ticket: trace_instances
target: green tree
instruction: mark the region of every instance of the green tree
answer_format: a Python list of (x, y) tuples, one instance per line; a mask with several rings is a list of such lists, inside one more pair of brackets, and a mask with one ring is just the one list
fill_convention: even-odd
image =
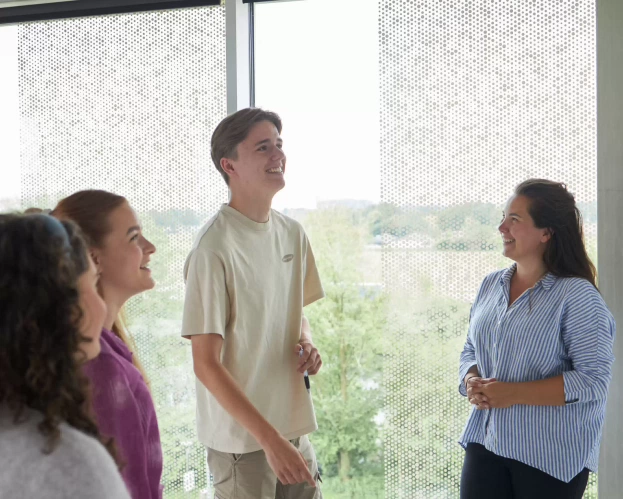
[(389, 498), (454, 498), (459, 485), (462, 453), (457, 441), (468, 414), (469, 404), (459, 395), (457, 376), (459, 355), (465, 340), (469, 310), (469, 304), (431, 294), (427, 296), (392, 293), (391, 315), (388, 320), (387, 335), (390, 346), (387, 350), (384, 364), (385, 408), (387, 416), (384, 434), (385, 467), (388, 473), (395, 477), (386, 491)]
[[(423, 208), (402, 208), (390, 203), (382, 203), (370, 207), (363, 211), (363, 215), (367, 220), (370, 226), (370, 231), (372, 236), (378, 236), (382, 234), (387, 234), (398, 237), (403, 237), (416, 232), (420, 233), (429, 231), (431, 228), (426, 216), (430, 210)], [(359, 218), (355, 213), (355, 221)]]
[(338, 474), (343, 482), (354, 476), (381, 470), (380, 464), (381, 456), (379, 427), (375, 420), (382, 408), (383, 398), (380, 385), (382, 365), (382, 333), (385, 314), (385, 299), (379, 288), (364, 284), (360, 267), (366, 236), (364, 227), (354, 225), (352, 211), (345, 209), (328, 209), (309, 214), (304, 223), (312, 242), (326, 297), (305, 310), (314, 331), (314, 338), (323, 358), (323, 368), (313, 384), (314, 401), (320, 430), (313, 438), (320, 462), (329, 476)]

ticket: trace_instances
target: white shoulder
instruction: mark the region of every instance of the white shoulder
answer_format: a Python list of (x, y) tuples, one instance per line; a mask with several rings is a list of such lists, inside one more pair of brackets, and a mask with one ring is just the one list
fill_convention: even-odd
[[(83, 433), (63, 423), (61, 427), (61, 439), (57, 447), (48, 457), (53, 457), (56, 465), (48, 468), (48, 474), (61, 476), (67, 488), (67, 497), (88, 497), (94, 499), (129, 499), (129, 495), (122, 478), (114, 461), (102, 444), (94, 438)], [(48, 477), (58, 483), (54, 476)]]

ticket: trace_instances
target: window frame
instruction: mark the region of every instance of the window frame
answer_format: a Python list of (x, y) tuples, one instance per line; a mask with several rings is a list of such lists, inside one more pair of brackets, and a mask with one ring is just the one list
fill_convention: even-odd
[(0, 24), (8, 24), (90, 16), (100, 16), (121, 13), (126, 13), (158, 10), (220, 5), (222, 0), (96, 0), (62, 0), (53, 2), (33, 3), (21, 6), (0, 7)]

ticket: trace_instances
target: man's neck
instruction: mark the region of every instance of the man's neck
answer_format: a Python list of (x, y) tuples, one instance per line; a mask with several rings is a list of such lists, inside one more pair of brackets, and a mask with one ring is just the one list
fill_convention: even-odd
[(244, 216), (257, 223), (265, 223), (269, 221), (272, 201), (272, 197), (261, 199), (253, 196), (237, 195), (232, 193), (231, 198), (228, 204), (232, 208), (244, 215)]

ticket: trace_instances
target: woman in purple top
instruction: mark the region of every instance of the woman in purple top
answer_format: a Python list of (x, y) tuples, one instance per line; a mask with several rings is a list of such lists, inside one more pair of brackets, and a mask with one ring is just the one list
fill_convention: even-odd
[(78, 192), (60, 201), (51, 214), (62, 219), (70, 219), (79, 225), (88, 241), (92, 258), (99, 272), (99, 292), (106, 303), (108, 311), (101, 337), (101, 354), (85, 366), (85, 372), (91, 381), (93, 392), (93, 406), (101, 433), (114, 439), (124, 466), (122, 473), (129, 491), (134, 499), (162, 498), (162, 452), (158, 425), (153, 401), (142, 369), (120, 315), (123, 305), (131, 297), (155, 286), (148, 265), (151, 256), (155, 251), (154, 245), (144, 238), (136, 215), (125, 198), (108, 192), (97, 190), (88, 190)]

